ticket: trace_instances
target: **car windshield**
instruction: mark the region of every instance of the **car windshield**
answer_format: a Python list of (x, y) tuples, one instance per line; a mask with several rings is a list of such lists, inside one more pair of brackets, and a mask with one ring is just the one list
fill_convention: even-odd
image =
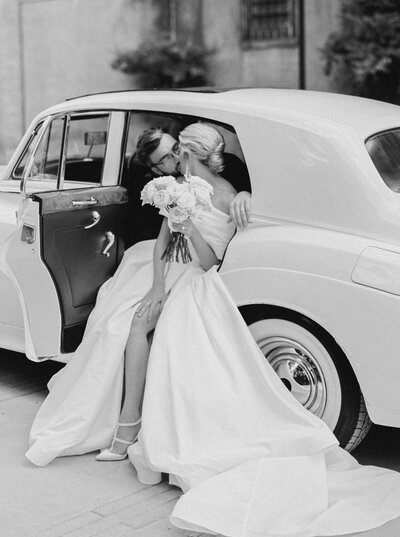
[(394, 192), (400, 193), (400, 128), (375, 135), (366, 141), (366, 148), (374, 164), (386, 185)]

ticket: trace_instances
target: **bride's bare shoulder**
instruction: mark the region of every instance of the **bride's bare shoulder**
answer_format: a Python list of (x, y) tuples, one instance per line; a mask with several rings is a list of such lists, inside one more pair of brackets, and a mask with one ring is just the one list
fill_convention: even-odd
[(229, 214), (230, 210), (230, 204), (234, 198), (236, 196), (237, 192), (233, 186), (228, 181), (221, 177), (218, 183), (218, 187), (214, 189), (214, 193), (212, 201), (214, 206), (218, 209), (227, 214)]

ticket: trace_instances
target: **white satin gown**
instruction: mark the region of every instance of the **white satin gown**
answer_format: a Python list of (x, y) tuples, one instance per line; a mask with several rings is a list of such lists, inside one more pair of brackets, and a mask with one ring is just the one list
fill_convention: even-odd
[[(120, 413), (123, 383), (124, 352), (133, 316), (137, 308), (137, 304), (151, 287), (153, 280), (153, 250), (155, 241), (145, 241), (135, 245), (127, 250), (117, 271), (101, 288), (98, 294), (96, 305), (89, 318), (82, 342), (66, 366), (49, 381), (50, 392), (36, 415), (30, 434), (30, 448), (26, 455), (35, 465), (44, 466), (58, 456), (82, 454), (109, 446)], [(227, 224), (228, 216), (214, 207), (211, 211), (205, 211), (196, 216), (195, 223), (205, 239), (213, 248), (220, 259), (235, 229), (233, 223)], [(170, 295), (167, 301), (172, 300), (175, 290), (183, 286), (195, 276), (204, 272), (193, 249), (192, 252), (193, 261), (188, 264), (167, 262), (165, 272), (165, 286)]]
[[(304, 409), (290, 394), (264, 358), (217, 273), (216, 268), (204, 273), (195, 257), (189, 265), (171, 263), (166, 266), (166, 286), (171, 292), (157, 324), (150, 353), (139, 441), (135, 446), (150, 470), (168, 473), (184, 492), (174, 509), (170, 520), (180, 528), (237, 537), (302, 537), (345, 534), (374, 528), (400, 515), (400, 474), (386, 469), (359, 465), (354, 458), (339, 447), (336, 438), (324, 423)], [(121, 406), (124, 350), (136, 302), (142, 298), (152, 284), (152, 240), (128, 249), (116, 274), (101, 288), (96, 306), (90, 317), (83, 341), (71, 360), (51, 381), (49, 394), (37, 415), (31, 431), (30, 448), (26, 455), (33, 463), (42, 466), (59, 456), (80, 454), (106, 447), (110, 444)], [(195, 224), (220, 258), (234, 230), (224, 213), (215, 209), (200, 215)]]

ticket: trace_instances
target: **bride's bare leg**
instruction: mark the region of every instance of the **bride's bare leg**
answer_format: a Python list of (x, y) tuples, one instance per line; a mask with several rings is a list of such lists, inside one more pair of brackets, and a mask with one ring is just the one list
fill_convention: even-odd
[[(147, 368), (149, 352), (149, 347), (148, 334), (154, 329), (160, 312), (156, 312), (153, 318), (149, 322), (147, 319), (147, 311), (141, 316), (135, 315), (133, 319), (129, 336), (127, 342), (125, 353), (125, 379), (124, 383), (125, 393), (123, 404), (119, 420), (120, 423), (132, 423), (138, 421), (141, 416), (141, 412)], [(140, 422), (139, 425), (119, 427), (116, 436), (121, 439), (130, 442), (135, 438), (140, 428)], [(111, 451), (120, 454), (124, 454), (127, 450), (128, 445), (115, 441)]]

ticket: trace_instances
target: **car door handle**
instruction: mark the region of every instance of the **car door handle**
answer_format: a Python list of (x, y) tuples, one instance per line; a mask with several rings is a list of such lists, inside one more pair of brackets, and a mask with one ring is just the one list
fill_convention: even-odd
[(36, 228), (33, 226), (25, 224), (23, 224), (21, 236), (21, 241), (23, 241), (29, 244), (33, 244), (35, 242), (36, 238)]
[(102, 253), (102, 254), (108, 256), (106, 257), (110, 257), (110, 255), (109, 251), (113, 245), (115, 241), (115, 236), (111, 231), (107, 231), (105, 235), (108, 242), (107, 246), (105, 248)]
[(89, 200), (73, 200), (72, 203), (73, 206), (79, 206), (90, 205), (94, 205), (98, 203), (98, 200), (97, 200), (92, 197), (91, 196)]
[(91, 224), (84, 226), (84, 229), (89, 229), (96, 225), (100, 220), (101, 219), (101, 215), (97, 211), (93, 211), (92, 214), (93, 221)]

